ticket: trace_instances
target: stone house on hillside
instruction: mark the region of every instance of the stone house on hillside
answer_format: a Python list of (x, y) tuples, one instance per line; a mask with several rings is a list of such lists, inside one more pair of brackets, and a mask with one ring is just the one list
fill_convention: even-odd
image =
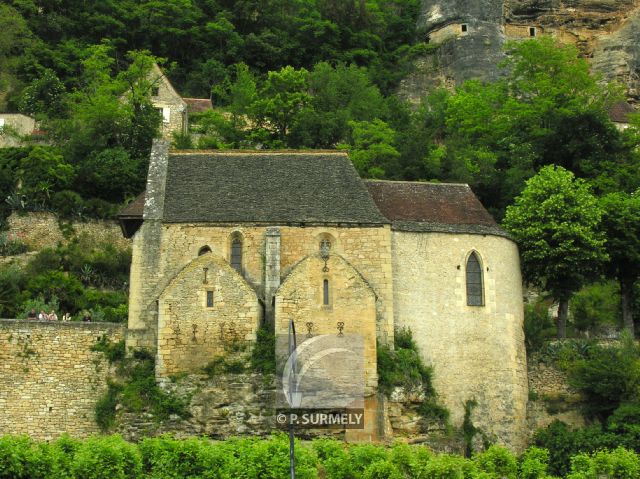
[(524, 344), (522, 290), (517, 246), (489, 215), (467, 185), (361, 180), (345, 152), (313, 152), (169, 151), (166, 143), (157, 142), (152, 151), (146, 192), (119, 214), (124, 235), (134, 237), (127, 342), (130, 347), (147, 347), (156, 352), (158, 377), (198, 371), (214, 357), (224, 354), (225, 343), (235, 340), (255, 341), (258, 327), (266, 321), (279, 333), (286, 334), (290, 318), (302, 332), (311, 323), (313, 334), (358, 333), (364, 340), (365, 392), (372, 400), (366, 404), (375, 425), (370, 437), (382, 436), (384, 403), (374, 399), (377, 382), (376, 341), (392, 344), (396, 329), (410, 328), (424, 360), (434, 368), (434, 385), (455, 426), (463, 422), (465, 400), (474, 399), (478, 402), (474, 423), (499, 441), (518, 449), (526, 440), (527, 371)]
[(23, 142), (20, 137), (28, 136), (35, 141), (41, 137), (44, 133), (37, 129), (37, 124), (34, 118), (20, 113), (0, 113), (0, 147), (13, 147), (22, 146)]
[(177, 92), (157, 64), (154, 64), (150, 73), (150, 80), (152, 84), (151, 99), (152, 104), (158, 111), (162, 118), (161, 129), (161, 138), (171, 141), (173, 133), (180, 133), (185, 134), (188, 130), (188, 121), (187, 104)]
[(210, 99), (191, 98), (182, 98), (177, 92), (166, 76), (157, 64), (154, 64), (150, 73), (150, 80), (152, 84), (151, 101), (153, 105), (157, 110), (162, 119), (161, 128), (161, 138), (167, 140), (172, 141), (174, 133), (179, 133), (186, 134), (189, 130), (189, 113), (199, 113), (212, 109), (213, 105)]

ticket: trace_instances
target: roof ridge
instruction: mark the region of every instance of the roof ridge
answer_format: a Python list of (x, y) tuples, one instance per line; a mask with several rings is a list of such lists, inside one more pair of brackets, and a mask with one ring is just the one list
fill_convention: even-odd
[(465, 183), (436, 182), (426, 181), (417, 181), (395, 180), (367, 179), (363, 179), (364, 182), (369, 183), (384, 183), (407, 184), (427, 185), (446, 186), (462, 186), (470, 188), (469, 184)]

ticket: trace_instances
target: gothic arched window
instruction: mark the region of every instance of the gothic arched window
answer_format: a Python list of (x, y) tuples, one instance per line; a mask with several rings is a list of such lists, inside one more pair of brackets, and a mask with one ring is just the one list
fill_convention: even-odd
[(203, 246), (198, 252), (198, 256), (200, 256), (204, 254), (209, 253), (211, 252), (211, 248), (208, 246)]
[(231, 265), (238, 273), (242, 274), (242, 240), (238, 235), (232, 239), (231, 244), (231, 250), (230, 261)]
[(467, 301), (467, 305), (472, 306), (484, 306), (483, 289), (483, 277), (482, 268), (478, 256), (475, 252), (472, 252), (467, 261), (466, 268), (466, 281)]

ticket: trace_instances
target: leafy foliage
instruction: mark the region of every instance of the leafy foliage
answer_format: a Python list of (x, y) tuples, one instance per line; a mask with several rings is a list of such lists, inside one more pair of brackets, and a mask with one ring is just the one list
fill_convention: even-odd
[(436, 420), (447, 422), (449, 414), (447, 409), (437, 404), (437, 396), (432, 384), (432, 369), (424, 365), (409, 328), (396, 331), (394, 338), (394, 350), (385, 345), (378, 344), (377, 353), (378, 389), (385, 394), (390, 395), (395, 388), (403, 388), (406, 394), (421, 394), (425, 397), (418, 410), (425, 421)]

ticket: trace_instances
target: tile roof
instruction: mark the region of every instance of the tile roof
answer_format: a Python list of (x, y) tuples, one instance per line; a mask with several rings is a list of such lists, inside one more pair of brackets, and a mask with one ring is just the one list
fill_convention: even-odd
[(144, 211), (145, 195), (146, 192), (143, 191), (142, 193), (138, 195), (135, 199), (119, 212), (118, 217), (132, 217), (136, 218), (138, 217), (142, 217)]
[(609, 116), (612, 121), (618, 123), (629, 123), (629, 115), (636, 112), (632, 106), (626, 102), (620, 102), (613, 105), (609, 110)]
[(507, 236), (506, 232), (500, 228), (493, 218), (482, 205), (468, 185), (439, 183), (383, 181), (369, 180), (365, 182), (371, 195), (385, 217), (391, 221), (393, 230), (408, 231), (434, 231), (460, 233), (489, 234)]
[(388, 220), (380, 213), (346, 154), (339, 152), (222, 152), (213, 151), (196, 153), (172, 152), (169, 156), (163, 218), (164, 223), (215, 222), (292, 223), (306, 224), (329, 223), (354, 224), (389, 224)]
[(184, 102), (185, 102), (187, 106), (188, 112), (192, 113), (193, 112), (202, 112), (213, 109), (212, 101), (210, 99), (190, 98), (182, 98)]

